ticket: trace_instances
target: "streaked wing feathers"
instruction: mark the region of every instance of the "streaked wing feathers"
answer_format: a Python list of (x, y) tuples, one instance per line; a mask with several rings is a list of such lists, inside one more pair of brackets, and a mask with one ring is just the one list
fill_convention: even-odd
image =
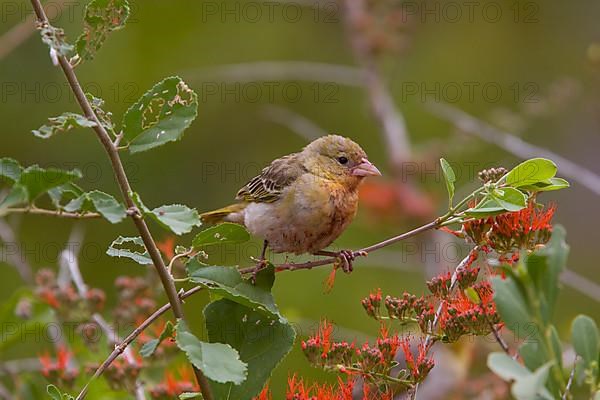
[(243, 187), (237, 192), (236, 199), (251, 202), (272, 202), (279, 199), (284, 188), (293, 182), (306, 171), (302, 164), (299, 160), (298, 153), (294, 153), (275, 160), (268, 166), (263, 169), (260, 175), (253, 178)]

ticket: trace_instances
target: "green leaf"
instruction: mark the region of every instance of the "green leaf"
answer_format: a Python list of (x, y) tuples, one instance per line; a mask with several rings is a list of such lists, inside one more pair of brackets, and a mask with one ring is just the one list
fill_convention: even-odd
[(210, 245), (221, 244), (236, 244), (243, 243), (249, 240), (250, 236), (247, 230), (242, 225), (231, 223), (221, 223), (221, 224), (208, 228), (196, 235), (192, 242), (194, 249), (199, 249)]
[(112, 196), (106, 193), (99, 191), (92, 191), (90, 192), (84, 193), (72, 200), (64, 207), (65, 211), (73, 212), (80, 211), (96, 211), (113, 224), (120, 222), (126, 217), (126, 208)]
[(548, 359), (546, 352), (540, 344), (541, 342), (539, 335), (532, 338), (528, 338), (519, 348), (518, 352), (523, 360), (526, 367), (531, 370), (534, 370), (545, 363)]
[(143, 345), (139, 352), (142, 357), (149, 357), (154, 354), (154, 353), (162, 341), (172, 336), (174, 332), (174, 327), (171, 321), (167, 321), (162, 331), (157, 339), (153, 339), (149, 341)]
[(475, 304), (479, 304), (481, 301), (480, 297), (476, 290), (472, 287), (468, 287), (464, 290), (464, 294)]
[(558, 356), (555, 360), (559, 368), (562, 369), (562, 354), (563, 354), (561, 341), (556, 328), (554, 325), (550, 325), (547, 329), (546, 334), (548, 341), (552, 346), (552, 350), (554, 354)]
[(532, 373), (519, 377), (512, 386), (511, 391), (512, 395), (518, 400), (536, 400), (540, 398), (544, 399), (553, 400), (554, 398), (545, 387), (545, 384), (548, 377), (549, 371), (553, 364), (553, 362), (548, 362), (537, 369)]
[(546, 257), (546, 262), (548, 267), (543, 277), (544, 292), (548, 303), (552, 309), (556, 302), (559, 292), (559, 277), (565, 268), (570, 249), (566, 242), (566, 232), (563, 226), (559, 225), (555, 225), (549, 243), (543, 248), (535, 252), (533, 256), (541, 256)]
[(520, 187), (523, 190), (534, 192), (539, 192), (560, 190), (566, 188), (570, 187), (569, 182), (564, 179), (555, 177), (547, 180), (541, 181), (533, 185), (528, 185)]
[(58, 209), (64, 209), (63, 201), (70, 201), (80, 196), (84, 193), (82, 189), (77, 185), (71, 182), (68, 183), (51, 189), (48, 192), (48, 193), (54, 206)]
[(279, 319), (282, 323), (285, 320), (277, 308), (270, 290), (274, 280), (274, 268), (271, 264), (266, 268), (259, 272), (255, 285), (243, 278), (237, 268), (233, 267), (209, 266), (205, 266), (201, 265), (197, 258), (192, 258), (186, 266), (190, 280), (195, 283), (201, 284), (207, 287), (211, 292), (251, 308), (260, 312), (267, 317)]
[(68, 394), (64, 394), (55, 386), (56, 385), (51, 384), (47, 385), (46, 390), (49, 396), (54, 400), (73, 400), (76, 399), (72, 396)]
[(46, 387), (47, 392), (53, 400), (62, 400), (62, 394), (58, 388), (54, 385), (50, 384)]
[(550, 160), (542, 158), (536, 158), (527, 160), (513, 168), (506, 176), (505, 181), (508, 186), (517, 187), (531, 185), (553, 178), (557, 171), (557, 167), (555, 163)]
[(530, 324), (533, 320), (529, 312), (528, 306), (524, 297), (513, 278), (509, 276), (504, 279), (499, 276), (492, 276), (491, 281), (494, 291), (494, 299), (499, 313), (506, 326), (513, 331), (517, 332)]
[(179, 400), (196, 399), (201, 399), (203, 398), (200, 392), (184, 392), (179, 395)]
[(456, 177), (455, 173), (453, 169), (447, 161), (443, 158), (441, 158), (440, 163), (444, 176), (447, 189), (450, 202), (451, 203), (455, 193), (455, 187)]
[(28, 197), (27, 190), (22, 186), (18, 184), (15, 184), (10, 191), (6, 196), (0, 203), (0, 216), (4, 215), (1, 210), (20, 204), (27, 203), (28, 201)]
[(79, 59), (88, 60), (93, 59), (96, 53), (103, 44), (110, 32), (123, 28), (129, 16), (129, 5), (127, 0), (92, 0), (87, 5), (84, 12), (84, 30), (77, 40), (77, 51)]
[(488, 355), (487, 362), (488, 368), (505, 381), (514, 381), (525, 375), (531, 374), (531, 371), (516, 361), (505, 353), (501, 352), (493, 352)]
[[(107, 255), (115, 257), (122, 257), (129, 258), (142, 265), (149, 265), (153, 263), (144, 245), (143, 240), (139, 237), (126, 237), (120, 236), (113, 241), (107, 251)], [(137, 251), (132, 248), (135, 246), (143, 246), (144, 252)], [(116, 247), (124, 244), (130, 244), (131, 248), (121, 247)]]
[(201, 224), (197, 210), (191, 209), (184, 205), (175, 204), (173, 205), (166, 205), (158, 207), (150, 211), (150, 215), (163, 226), (178, 235), (190, 232), (194, 226), (199, 226)]
[(488, 367), (497, 375), (504, 380), (510, 382), (514, 381), (511, 392), (517, 400), (537, 400), (539, 395), (544, 399), (552, 400), (553, 398), (544, 386), (548, 375), (549, 369), (553, 363), (549, 362), (543, 365), (533, 372), (517, 362), (505, 353), (496, 352), (488, 355), (487, 362)]
[(43, 169), (37, 165), (33, 165), (21, 171), (19, 176), (12, 189), (4, 200), (0, 207), (7, 207), (23, 203), (31, 203), (41, 195), (54, 188), (71, 182), (82, 177), (81, 172), (75, 169), (70, 171), (61, 170), (53, 168)]
[(197, 115), (198, 100), (196, 95), (180, 77), (169, 77), (160, 82), (147, 92), (134, 104), (128, 109), (123, 118), (122, 126), (125, 140), (129, 145), (130, 152), (135, 153), (145, 151), (165, 144), (172, 141), (177, 141), (182, 137), (184, 130), (189, 127)]
[(29, 201), (33, 201), (42, 194), (46, 192), (50, 189), (73, 181), (82, 177), (81, 171), (77, 170), (66, 171), (53, 168), (43, 169), (35, 165), (33, 165), (23, 170), (19, 179), (18, 183), (27, 189)]
[(542, 300), (542, 312), (546, 321), (550, 320), (554, 309), (559, 291), (559, 276), (565, 268), (569, 251), (569, 247), (566, 243), (565, 238), (566, 234), (564, 229), (560, 224), (553, 227), (551, 239), (547, 245), (524, 258), (524, 262)]
[(116, 136), (114, 124), (112, 120), (112, 113), (108, 112), (103, 109), (104, 105), (104, 100), (96, 97), (89, 93), (86, 93), (86, 96), (92, 108), (100, 123), (105, 129), (108, 132), (114, 136)]
[(527, 197), (524, 193), (519, 190), (509, 187), (499, 188), (494, 191), (494, 198), (500, 206), (506, 210), (511, 212), (518, 211), (526, 207)]
[(574, 320), (571, 327), (571, 340), (576, 353), (582, 357), (588, 369), (590, 365), (593, 361), (598, 361), (600, 350), (600, 335), (595, 321), (586, 315), (578, 315)]
[(49, 125), (44, 125), (37, 130), (33, 130), (32, 133), (39, 138), (47, 139), (61, 132), (66, 132), (77, 127), (95, 127), (96, 123), (88, 119), (82, 115), (70, 112), (66, 112), (59, 116), (48, 118)]
[(19, 178), (23, 169), (17, 161), (13, 159), (9, 158), (0, 158), (0, 177), (3, 177), (11, 183), (17, 182)]
[(269, 378), (274, 368), (279, 364), (292, 348), (295, 338), (295, 331), (289, 324), (265, 319), (263, 314), (245, 306), (227, 299), (223, 299), (210, 303), (204, 310), (204, 314), (210, 342), (219, 342), (229, 344), (239, 352), (241, 360), (247, 363), (248, 367), (247, 379), (240, 385), (212, 383), (211, 387), (216, 398), (224, 400), (234, 399), (239, 400), (250, 400), (259, 393)]
[(507, 211), (500, 205), (496, 199), (492, 198), (485, 198), (476, 205), (475, 207), (465, 210), (465, 215), (469, 217), (478, 218), (482, 218), (496, 215), (501, 214)]
[(238, 352), (229, 345), (221, 343), (210, 343), (202, 342), (190, 332), (184, 320), (178, 320), (176, 328), (176, 341), (179, 348), (184, 351), (188, 359), (210, 379), (222, 383), (232, 382), (239, 386), (246, 379), (247, 369), (247, 364), (240, 360)]
[(46, 44), (60, 56), (67, 56), (73, 49), (73, 45), (66, 42), (64, 31), (63, 29), (55, 27), (46, 22), (42, 23), (38, 26), (41, 35), (42, 41)]

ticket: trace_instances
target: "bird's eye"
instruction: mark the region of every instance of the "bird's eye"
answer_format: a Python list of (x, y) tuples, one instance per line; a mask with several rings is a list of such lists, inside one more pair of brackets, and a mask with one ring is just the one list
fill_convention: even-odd
[(340, 164), (346, 164), (348, 163), (348, 159), (346, 157), (342, 156), (337, 158), (339, 159), (338, 160)]

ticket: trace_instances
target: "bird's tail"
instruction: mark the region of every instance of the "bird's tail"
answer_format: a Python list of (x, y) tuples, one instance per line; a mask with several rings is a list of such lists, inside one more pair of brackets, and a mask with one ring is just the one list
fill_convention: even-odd
[(202, 222), (208, 224), (216, 224), (227, 221), (234, 222), (243, 223), (243, 216), (240, 215), (240, 218), (228, 218), (233, 214), (237, 213), (245, 209), (247, 205), (243, 203), (237, 203), (219, 209), (203, 213), (200, 216)]

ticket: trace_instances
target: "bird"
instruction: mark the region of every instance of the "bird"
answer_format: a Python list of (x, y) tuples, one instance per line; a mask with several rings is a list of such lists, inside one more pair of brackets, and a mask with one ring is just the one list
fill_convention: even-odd
[(345, 273), (351, 272), (355, 254), (349, 250), (334, 252), (325, 250), (349, 225), (357, 213), (359, 197), (358, 188), (365, 177), (380, 176), (381, 172), (368, 159), (364, 150), (351, 139), (335, 134), (330, 134), (315, 139), (298, 152), (275, 159), (237, 192), (235, 204), (200, 214), (203, 223), (212, 224), (231, 222), (243, 225), (251, 234), (264, 240), (260, 262), (265, 263), (266, 248), (275, 253), (310, 254), (336, 257)]

